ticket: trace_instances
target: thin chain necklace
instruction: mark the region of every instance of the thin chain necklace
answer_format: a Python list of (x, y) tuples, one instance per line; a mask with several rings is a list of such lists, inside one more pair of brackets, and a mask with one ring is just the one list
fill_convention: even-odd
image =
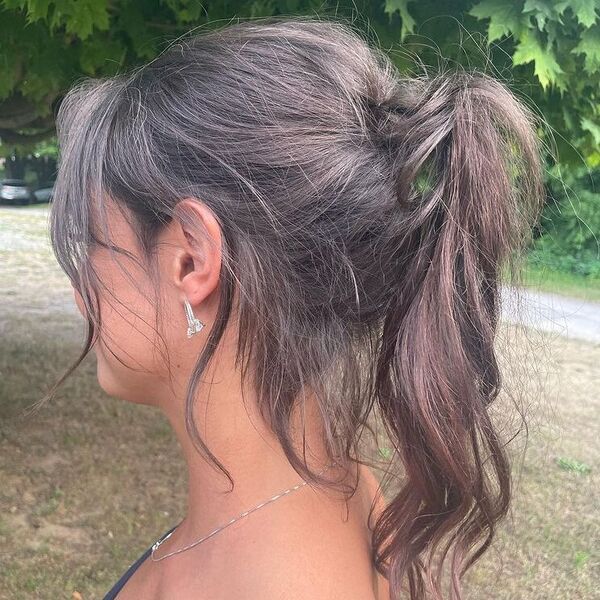
[[(238, 520), (285, 495), (286, 495), (300, 488), (308, 483), (306, 480), (280, 493), (250, 509), (245, 511), (222, 526), (217, 528), (207, 535), (187, 546), (178, 550), (169, 553), (159, 558), (155, 558), (155, 552), (161, 544), (169, 538), (175, 531), (175, 529), (172, 531), (162, 539), (154, 543), (152, 547), (151, 559), (156, 562), (178, 553), (185, 551), (197, 545), (215, 535), (219, 532), (228, 527)], [(329, 465), (317, 474), (320, 475), (330, 468), (335, 465)]]

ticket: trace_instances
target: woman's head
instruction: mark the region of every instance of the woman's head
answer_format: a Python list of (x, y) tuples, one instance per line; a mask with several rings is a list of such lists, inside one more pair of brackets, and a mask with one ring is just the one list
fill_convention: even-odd
[[(245, 22), (180, 40), (152, 62), (132, 72), (109, 79), (83, 81), (66, 95), (57, 117), (61, 159), (52, 214), (52, 239), (56, 254), (80, 296), (79, 303), (91, 325), (86, 352), (98, 337), (99, 379), (107, 391), (135, 401), (145, 401), (148, 392), (185, 379), (186, 427), (200, 450), (206, 450), (192, 420), (195, 387), (226, 341), (234, 343), (233, 356), (257, 400), (257, 408), (302, 477), (313, 478), (290, 444), (290, 418), (309, 389), (318, 401), (330, 456), (342, 462), (359, 455), (358, 442), (372, 408), (377, 407), (406, 474), (405, 482), (377, 523), (374, 535), (374, 559), (390, 577), (392, 598), (398, 597), (402, 577), (408, 575), (412, 598), (422, 598), (431, 553), (446, 536), (454, 543), (457, 575), (469, 550), (505, 514), (509, 496), (508, 463), (486, 412), (498, 392), (499, 376), (493, 346), (497, 317), (499, 268), (521, 243), (540, 197), (540, 165), (532, 115), (503, 85), (480, 73), (461, 72), (411, 78), (400, 77), (387, 57), (344, 24), (297, 18)], [(206, 327), (190, 340), (186, 339), (185, 298)], [(498, 492), (484, 474), (482, 452), (490, 452)]]
[[(247, 23), (180, 41), (154, 61), (132, 73), (108, 80), (87, 80), (74, 88), (63, 102), (58, 119), (62, 163), (57, 186), (60, 194), (53, 211), (53, 241), (60, 261), (77, 288), (82, 277), (96, 280), (91, 289), (101, 288), (106, 299), (127, 284), (138, 300), (127, 299), (115, 318), (123, 321), (111, 337), (132, 345), (140, 337), (127, 322), (150, 328), (140, 334), (148, 338), (155, 325), (146, 310), (161, 298), (155, 298), (163, 273), (150, 259), (165, 249), (162, 238), (187, 218), (200, 237), (202, 227), (192, 212), (176, 216), (176, 208), (183, 198), (193, 198), (215, 214), (223, 237), (222, 294), (223, 325), (236, 289), (241, 292), (239, 313), (249, 326), (269, 329), (269, 320), (279, 321), (282, 339), (276, 344), (293, 346), (297, 336), (313, 337), (312, 331), (341, 330), (348, 340), (354, 323), (379, 319), (393, 289), (382, 281), (386, 271), (372, 272), (373, 260), (387, 261), (386, 236), (396, 203), (379, 140), (373, 138), (369, 105), (385, 101), (394, 86), (393, 72), (362, 42), (341, 26), (304, 20), (267, 24)], [(334, 360), (338, 343), (346, 343), (335, 334), (332, 346), (317, 340), (321, 369)], [(110, 335), (109, 315), (94, 311), (89, 298), (88, 311), (94, 321), (102, 314), (106, 338)], [(111, 261), (100, 276), (91, 259), (94, 253)], [(143, 343), (129, 358), (139, 363), (150, 347)], [(210, 322), (203, 337), (213, 330), (212, 344), (217, 345), (221, 330)], [(134, 253), (132, 258), (99, 245), (103, 242)], [(136, 275), (113, 271), (119, 263), (131, 265)], [(120, 279), (118, 286), (105, 281), (109, 272)], [(181, 307), (167, 312), (179, 319), (183, 314)], [(285, 312), (277, 316), (269, 310), (277, 305)], [(168, 327), (157, 332), (168, 337), (173, 323)]]

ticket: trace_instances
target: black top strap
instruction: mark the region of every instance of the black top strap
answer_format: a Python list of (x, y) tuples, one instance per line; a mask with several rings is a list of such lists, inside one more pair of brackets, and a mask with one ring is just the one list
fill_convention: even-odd
[[(104, 597), (103, 600), (114, 600), (119, 592), (137, 569), (151, 553), (152, 547), (151, 545), (129, 568), (118, 581)], [(160, 539), (160, 542), (178, 526), (176, 525), (164, 534)]]

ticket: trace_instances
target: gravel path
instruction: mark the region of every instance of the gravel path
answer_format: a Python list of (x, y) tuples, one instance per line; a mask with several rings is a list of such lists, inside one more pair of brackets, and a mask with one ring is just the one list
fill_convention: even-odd
[(558, 333), (566, 337), (583, 340), (600, 344), (600, 304), (579, 299), (525, 289), (518, 289), (519, 299), (513, 289), (505, 288), (503, 292), (503, 318), (508, 322), (525, 325), (540, 330)]
[(41, 318), (59, 318), (66, 313), (75, 314), (76, 310), (69, 281), (58, 266), (50, 247), (48, 233), (48, 205), (23, 208), (0, 207), (0, 325), (7, 320), (35, 315)]

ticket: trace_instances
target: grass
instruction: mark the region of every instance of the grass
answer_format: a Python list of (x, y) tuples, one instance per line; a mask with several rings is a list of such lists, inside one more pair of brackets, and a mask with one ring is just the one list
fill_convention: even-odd
[[(0, 290), (2, 345), (0, 356), (0, 566), (0, 600), (19, 598), (100, 600), (131, 563), (161, 535), (184, 517), (186, 496), (186, 470), (178, 444), (164, 416), (147, 406), (129, 404), (106, 396), (97, 385), (94, 360), (90, 357), (51, 403), (33, 416), (22, 418), (23, 410), (39, 398), (78, 352), (82, 325), (77, 313), (65, 311), (61, 299), (69, 298), (69, 284), (56, 272), (49, 250), (38, 246), (38, 234), (45, 221), (40, 218), (37, 234), (19, 211), (0, 212), (0, 220), (13, 219), (11, 230), (24, 232), (16, 244), (12, 232), (7, 247), (0, 244), (6, 285)], [(530, 435), (519, 434), (507, 447), (514, 459), (513, 502), (509, 518), (500, 526), (493, 545), (466, 575), (465, 600), (484, 598), (491, 600), (594, 599), (600, 574), (598, 491), (600, 487), (600, 447), (596, 441), (600, 412), (600, 346), (503, 325), (498, 342), (508, 390), (522, 390)], [(520, 421), (508, 393), (502, 394), (491, 409), (504, 438), (509, 439)], [(379, 460), (390, 458), (390, 444), (383, 439), (372, 450)]]
[[(160, 535), (184, 516), (186, 483), (185, 466), (172, 432), (160, 413), (146, 406), (130, 405), (104, 395), (97, 385), (93, 360), (87, 360), (53, 403), (25, 420), (18, 415), (35, 400), (77, 351), (75, 319), (50, 332), (40, 324), (30, 323), (31, 335), (22, 335), (23, 322), (4, 326), (4, 350), (0, 357), (0, 477), (4, 483), (0, 491), (0, 542), (5, 551), (0, 556), (0, 598), (33, 597), (42, 599), (71, 598), (76, 591), (85, 599), (100, 599), (130, 564)], [(597, 392), (600, 381), (600, 347), (538, 333), (539, 353), (531, 353), (531, 345), (519, 330), (504, 328), (520, 368), (519, 381), (527, 380), (529, 440), (522, 467), (515, 469), (515, 495), (510, 517), (504, 522), (490, 551), (466, 576), (467, 598), (536, 600), (540, 598), (593, 598), (600, 569), (600, 558), (595, 540), (600, 539), (600, 517), (597, 510), (597, 491), (600, 487), (600, 453), (595, 434), (600, 416), (600, 403)], [(510, 443), (516, 467), (521, 463), (524, 437)], [(515, 414), (507, 398), (501, 398), (496, 413), (504, 417)]]
[(552, 293), (579, 298), (589, 301), (600, 302), (600, 279), (591, 279), (573, 274), (536, 267), (529, 265), (523, 270), (522, 283), (525, 287), (544, 292)]

